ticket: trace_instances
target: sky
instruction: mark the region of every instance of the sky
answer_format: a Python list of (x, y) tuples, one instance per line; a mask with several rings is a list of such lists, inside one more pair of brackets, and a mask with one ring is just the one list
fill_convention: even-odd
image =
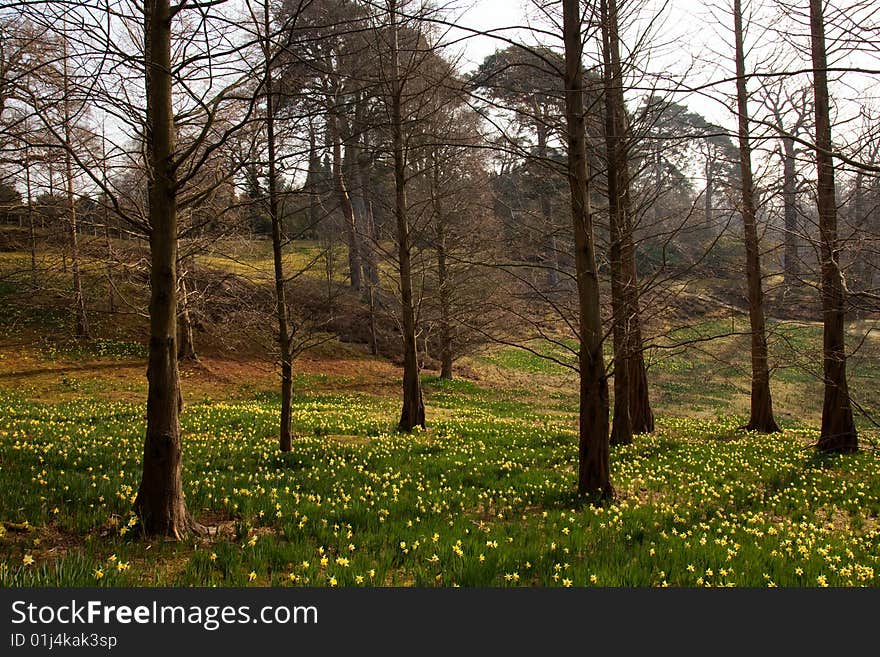
[[(651, 61), (646, 67), (654, 74), (686, 77), (689, 86), (731, 77), (733, 48), (730, 12), (723, 9), (732, 5), (731, 0), (630, 0), (627, 5), (641, 5), (637, 21), (621, 27), (622, 46), (634, 43), (650, 27)], [(445, 0), (460, 25), (479, 30), (494, 30), (509, 37), (535, 41), (526, 31), (512, 28), (529, 24), (535, 13), (532, 0)], [(742, 0), (746, 10), (747, 70), (767, 60), (771, 52), (776, 50), (781, 37), (773, 28), (769, 17), (776, 12), (776, 3)], [(734, 95), (733, 82), (696, 94), (680, 91), (672, 97), (717, 124), (734, 129), (737, 121), (732, 111), (733, 103), (724, 97)], [(878, 77), (846, 73), (839, 83), (832, 82), (832, 100), (838, 102), (841, 119), (849, 119), (859, 108), (846, 99), (859, 98), (880, 106), (880, 100), (872, 90), (877, 87)], [(455, 45), (462, 50), (462, 69), (472, 69), (503, 43), (489, 37), (476, 36)], [(875, 53), (863, 53), (848, 62), (880, 70), (880, 49), (875, 45)], [(871, 22), (875, 27), (874, 38), (880, 31), (875, 28), (880, 21), (880, 2), (875, 10), (868, 7), (855, 20), (865, 25)], [(451, 29), (445, 40), (462, 39), (468, 35), (467, 31)], [(806, 12), (807, 0), (795, 0), (794, 4)], [(637, 90), (627, 97), (631, 104), (637, 101)], [(801, 24), (794, 31), (803, 36), (806, 27)], [(831, 51), (829, 63), (834, 66), (837, 57)], [(832, 33), (829, 27), (828, 46), (832, 50)], [(757, 81), (749, 81), (750, 90), (758, 87)], [(850, 3), (844, 1), (836, 3), (847, 9)], [(802, 57), (799, 67), (810, 67)], [(803, 84), (812, 80), (804, 73)], [(751, 23), (748, 12), (754, 12)]]
[[(681, 73), (692, 64), (692, 51), (701, 34), (705, 35), (708, 21), (703, 4), (692, 0), (645, 0), (645, 10), (641, 12), (642, 20), (630, 28), (629, 35), (643, 34), (649, 21), (654, 21), (651, 28), (659, 37), (653, 39), (652, 68), (660, 71)], [(476, 30), (495, 30), (497, 34), (534, 43), (534, 38), (524, 29), (515, 29), (535, 23), (535, 11), (530, 0), (454, 0), (449, 4), (458, 24)], [(501, 41), (485, 36), (473, 36), (467, 31), (452, 28), (445, 36), (445, 41), (463, 40), (453, 46), (462, 54), (461, 65), (466, 70), (473, 69), (488, 55), (506, 44)], [(691, 97), (686, 103), (715, 122), (727, 122), (729, 111), (717, 102)], [(663, 11), (657, 12), (662, 3)], [(561, 37), (556, 44), (561, 46)]]

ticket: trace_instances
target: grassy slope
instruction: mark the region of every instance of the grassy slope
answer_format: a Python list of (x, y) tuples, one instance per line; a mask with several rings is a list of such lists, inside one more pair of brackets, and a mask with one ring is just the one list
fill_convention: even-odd
[[(35, 311), (5, 323), (0, 350), (0, 520), (11, 523), (0, 541), (0, 585), (247, 585), (664, 585), (875, 585), (880, 555), (878, 455), (872, 450), (836, 459), (818, 458), (808, 446), (814, 441), (820, 391), (810, 363), (797, 360), (822, 337), (813, 326), (778, 325), (774, 342), (776, 405), (787, 429), (782, 436), (762, 437), (737, 431), (747, 402), (744, 337), (735, 336), (701, 344), (699, 349), (657, 349), (648, 356), (659, 431), (612, 452), (612, 474), (619, 497), (607, 507), (591, 507), (573, 497), (576, 401), (570, 372), (525, 353), (502, 348), (469, 361), (480, 380), (445, 383), (425, 377), (430, 431), (407, 438), (391, 432), (397, 414), (398, 370), (341, 345), (329, 345), (298, 363), (294, 450), (285, 456), (276, 452), (274, 434), (278, 407), (272, 366), (261, 359), (206, 357), (202, 366), (184, 369), (186, 490), (190, 508), (216, 535), (183, 543), (132, 541), (130, 503), (138, 482), (145, 387), (143, 349), (124, 332), (88, 346), (35, 338), (65, 327), (64, 314)], [(853, 388), (873, 411), (878, 401), (876, 343), (867, 341), (853, 365)], [(716, 322), (689, 328), (687, 336), (728, 332), (730, 327)], [(879, 436), (865, 429), (864, 444)]]

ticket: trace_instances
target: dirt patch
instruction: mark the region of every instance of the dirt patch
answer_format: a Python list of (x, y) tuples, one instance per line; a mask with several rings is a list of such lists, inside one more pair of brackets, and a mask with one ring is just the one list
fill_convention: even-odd
[[(0, 538), (0, 544), (6, 553), (9, 548), (24, 548), (37, 562), (50, 561), (65, 556), (72, 551), (76, 551), (84, 547), (86, 540), (86, 534), (78, 534), (58, 527), (53, 524), (36, 527), (30, 526), (25, 529), (8, 529)], [(8, 523), (3, 524), (8, 527)]]

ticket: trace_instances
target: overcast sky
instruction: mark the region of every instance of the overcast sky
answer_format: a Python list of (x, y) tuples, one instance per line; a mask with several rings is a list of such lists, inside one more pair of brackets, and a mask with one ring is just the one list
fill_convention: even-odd
[[(653, 39), (652, 69), (680, 73), (692, 65), (692, 46), (706, 29), (707, 18), (703, 4), (692, 0), (646, 0), (641, 22), (630, 28), (629, 33), (634, 40), (634, 35), (643, 33), (647, 26), (647, 21), (658, 21), (651, 26), (658, 38)], [(485, 31), (494, 30), (497, 34), (534, 43), (536, 39), (525, 30), (515, 28), (534, 24), (546, 29), (548, 23), (535, 22), (536, 13), (529, 0), (454, 0), (452, 14), (458, 17), (457, 23), (468, 28)], [(462, 68), (472, 69), (497, 48), (504, 47), (504, 43), (490, 37), (472, 36), (465, 30), (451, 29), (444, 40), (462, 40), (456, 47), (462, 50)], [(728, 112), (719, 103), (693, 98), (687, 102), (716, 122), (726, 120)], [(656, 11), (661, 5), (665, 6), (662, 12)], [(555, 44), (561, 46), (561, 38)]]
[[(698, 1), (694, 0), (641, 0), (627, 3), (632, 6), (641, 5), (638, 21), (622, 28), (623, 47), (631, 46), (650, 24), (652, 52), (648, 69), (654, 74), (682, 76), (687, 72), (687, 83), (692, 86), (729, 77), (733, 67), (733, 46), (730, 14), (722, 9), (733, 4), (731, 0)], [(446, 2), (460, 25), (479, 30), (493, 30), (508, 37), (534, 43), (535, 39), (525, 31), (512, 28), (534, 23), (535, 10), (530, 0), (453, 0)], [(775, 2), (755, 2), (755, 14), (751, 22), (746, 18), (747, 70), (766, 59), (769, 52), (776, 49), (781, 38), (779, 33), (767, 28), (771, 22), (768, 17), (776, 13)], [(732, 129), (735, 125), (735, 117), (724, 101), (724, 94), (734, 94), (734, 85), (730, 83), (699, 94), (678, 93), (673, 97), (714, 122)], [(859, 110), (854, 103), (847, 104), (846, 99), (859, 99), (876, 105), (878, 96), (873, 92), (880, 77), (847, 73), (840, 84), (832, 83), (832, 94), (840, 106), (842, 120)], [(477, 36), (462, 41), (457, 47), (462, 49), (462, 66), (465, 70), (473, 68), (498, 47), (504, 47), (503, 43), (489, 37)], [(877, 24), (880, 7), (874, 10), (868, 3), (865, 15), (855, 17), (856, 22)], [(879, 69), (878, 53), (858, 55), (858, 64)], [(444, 40), (466, 38), (469, 32), (451, 29)], [(794, 30), (806, 46), (805, 28), (802, 24)], [(806, 12), (807, 0), (799, 0), (794, 4)], [(828, 49), (832, 48), (832, 31), (829, 27)], [(829, 65), (835, 65), (835, 54), (830, 52)], [(799, 67), (810, 67), (802, 55)], [(757, 81), (749, 81), (750, 90), (758, 86)], [(803, 83), (810, 83), (810, 76), (803, 75)], [(750, 3), (743, 0), (748, 13)], [(628, 99), (633, 102), (636, 94), (631, 94)], [(847, 8), (846, 1), (836, 3)], [(561, 38), (555, 44), (561, 46)]]

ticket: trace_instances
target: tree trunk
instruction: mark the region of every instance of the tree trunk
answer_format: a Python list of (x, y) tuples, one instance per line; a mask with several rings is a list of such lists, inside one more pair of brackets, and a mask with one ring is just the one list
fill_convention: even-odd
[(271, 28), (269, 0), (265, 0), (263, 8), (264, 31), (265, 89), (267, 143), (268, 157), (268, 208), (272, 229), (273, 260), (276, 303), (276, 314), (278, 325), (278, 343), (281, 362), (281, 413), (279, 427), (279, 447), (282, 452), (291, 451), (292, 373), (292, 342), (289, 326), (282, 253), (283, 239), (278, 187), (275, 124), (275, 113), (272, 67), (272, 50), (269, 36)]
[(599, 297), (599, 283), (595, 257), (592, 218), (589, 197), (589, 183), (584, 112), (580, 2), (576, 0), (563, 0), (563, 21), (565, 56), (565, 95), (568, 153), (568, 176), (570, 188), (579, 314), (579, 442), (578, 493), (603, 498), (613, 496), (614, 492), (610, 479), (608, 417), (609, 399), (602, 347), (602, 332)]
[(29, 144), (25, 140), (25, 159), (24, 161), (25, 169), (27, 204), (27, 213), (29, 229), (31, 275), (32, 287), (36, 290), (38, 283), (36, 253), (36, 238), (33, 214), (32, 187), (30, 168), (30, 155)]
[[(55, 220), (54, 211), (57, 206), (55, 204), (56, 196), (54, 168), (50, 160), (48, 167), (49, 196), (52, 204), (52, 218)], [(68, 270), (67, 259), (69, 232), (62, 230), (60, 239), (62, 254), (62, 272), (66, 274)], [(49, 226), (52, 231), (56, 230), (56, 226)], [(43, 230), (46, 225), (42, 224)]]
[(105, 206), (104, 218), (105, 222), (104, 227), (104, 233), (106, 253), (106, 259), (105, 274), (107, 278), (108, 312), (112, 314), (116, 312), (115, 293), (113, 279), (113, 257), (112, 244), (109, 232), (107, 212)]
[(438, 245), (437, 249), (438, 265), (438, 279), (441, 315), (440, 322), (441, 356), (441, 371), (440, 378), (446, 380), (453, 380), (453, 351), (451, 322), (450, 283), (448, 273), (446, 250), (445, 230), (441, 218), (438, 228)]
[(376, 289), (379, 285), (379, 270), (377, 260), (377, 249), (378, 239), (372, 202), (370, 197), (371, 181), (370, 168), (371, 164), (369, 156), (366, 152), (369, 146), (366, 130), (363, 130), (363, 149), (359, 145), (357, 149), (357, 156), (353, 159), (354, 177), (357, 183), (363, 204), (361, 251), (365, 284), (365, 297), (368, 304), (369, 313), (370, 353), (378, 356), (377, 329), (375, 295)]
[(324, 191), (321, 176), (322, 169), (316, 142), (316, 129), (310, 120), (308, 133), (309, 141), (309, 166), (307, 175), (306, 186), (309, 196), (309, 224), (312, 229), (316, 228), (322, 219), (320, 198)]
[(182, 484), (182, 446), (179, 422), (182, 399), (176, 353), (177, 220), (176, 179), (174, 160), (174, 124), (172, 104), (171, 61), (171, 14), (168, 0), (148, 0), (145, 4), (145, 50), (147, 111), (146, 146), (151, 173), (148, 191), (151, 257), (150, 337), (148, 371), (147, 429), (143, 455), (143, 473), (134, 506), (145, 533), (183, 538), (197, 528), (186, 508)]
[(860, 170), (856, 175), (854, 183), (854, 190), (852, 206), (854, 229), (863, 236), (860, 248), (856, 247), (855, 260), (852, 264), (852, 273), (849, 286), (853, 291), (872, 292), (874, 271), (876, 267), (874, 263), (874, 251), (866, 236), (877, 233), (873, 229), (871, 219), (875, 210), (874, 203), (869, 211), (866, 207), (865, 198), (866, 194), (864, 173)]
[(379, 354), (377, 335), (375, 297), (375, 292), (376, 286), (371, 283), (368, 283), (368, 292), (369, 320), (370, 342), (370, 351), (371, 355), (376, 356)]
[(784, 153), (783, 178), (784, 230), (784, 281), (786, 285), (792, 285), (796, 283), (800, 272), (798, 239), (799, 229), (799, 223), (797, 209), (797, 187), (795, 167), (796, 165), (794, 140), (785, 136), (782, 140)]
[(606, 9), (607, 20), (602, 21), (606, 27), (609, 76), (607, 83), (610, 96), (609, 106), (611, 123), (607, 124), (611, 135), (609, 159), (614, 163), (608, 174), (614, 173), (615, 185), (614, 202), (608, 204), (613, 208), (618, 232), (621, 282), (623, 357), (622, 363), (627, 370), (625, 384), (628, 396), (630, 439), (632, 433), (648, 433), (654, 431), (654, 418), (650, 403), (646, 369), (644, 361), (639, 302), (640, 297), (631, 212), (630, 193), (628, 130), (623, 92), (623, 77), (619, 51), (618, 16), (616, 0), (606, 0), (602, 8)]
[(402, 110), (402, 82), (400, 78), (397, 14), (397, 0), (389, 0), (388, 4), (391, 26), (391, 64), (392, 68), (391, 93), (391, 123), (395, 186), (395, 213), (398, 243), (398, 254), (402, 309), (402, 325), (404, 348), (403, 404), (398, 431), (409, 432), (417, 426), (425, 427), (425, 413), (420, 382), (415, 331), (415, 317), (413, 303), (411, 262), (411, 247), (406, 206), (404, 144)]
[(609, 220), (609, 259), (611, 283), (614, 389), (614, 407), (610, 440), (611, 445), (624, 445), (632, 442), (632, 428), (630, 419), (629, 390), (629, 371), (627, 359), (627, 326), (628, 316), (624, 285), (625, 274), (621, 251), (624, 215), (622, 184), (626, 184), (619, 171), (621, 134), (618, 130), (615, 84), (621, 84), (615, 77), (611, 59), (611, 31), (607, 0), (600, 1), (602, 43), (605, 125), (606, 164)]
[[(853, 232), (865, 235), (866, 225), (864, 189), (864, 174), (860, 169), (856, 174), (853, 185), (852, 208), (852, 220)], [(855, 256), (848, 285), (850, 290), (861, 291), (869, 290), (870, 286), (864, 284), (864, 275), (870, 264), (870, 258), (865, 254), (860, 254), (857, 242), (852, 249)]]
[(372, 202), (370, 196), (371, 183), (369, 154), (364, 153), (369, 146), (365, 132), (363, 147), (357, 146), (357, 156), (353, 159), (354, 177), (359, 188), (359, 195), (363, 204), (363, 212), (361, 250), (364, 273), (368, 285), (377, 286), (379, 282), (376, 248), (375, 221)]
[(65, 162), (66, 184), (71, 250), (71, 264), (74, 298), (73, 306), (76, 336), (80, 338), (89, 338), (90, 334), (83, 295), (78, 244), (78, 236), (75, 193), (74, 192), (72, 157), (70, 151), (72, 147), (72, 133), (71, 124), (72, 118), (69, 99), (69, 84), (67, 43), (65, 35), (63, 43), (63, 75), (64, 97), (63, 106), (64, 118)]
[(811, 45), (814, 80), (817, 180), (817, 201), (819, 218), (821, 273), (821, 288), (824, 323), (823, 357), (824, 375), (824, 397), (821, 432), (817, 448), (823, 452), (853, 452), (858, 450), (858, 442), (848, 390), (846, 371), (845, 328), (845, 297), (838, 260), (839, 251), (833, 158), (831, 154), (832, 145), (822, 0), (810, 0)]
[(432, 152), (432, 161), (431, 196), (434, 214), (438, 281), (438, 289), (440, 305), (441, 380), (453, 380), (453, 352), (451, 322), (451, 306), (450, 289), (451, 283), (448, 270), (445, 217), (439, 195), (439, 166), (434, 152)]
[(198, 362), (198, 357), (195, 348), (193, 336), (193, 330), (189, 310), (189, 302), (186, 284), (186, 262), (182, 263), (184, 271), (180, 275), (180, 301), (179, 322), (178, 361)]
[(337, 114), (337, 107), (332, 107), (328, 121), (332, 143), (333, 163), (333, 177), (342, 215), (344, 228), (348, 250), (350, 281), (351, 287), (357, 290), (362, 290), (362, 273), (358, 235), (355, 212), (347, 187), (342, 162), (342, 155), (341, 132), (339, 125), (340, 120)]
[[(113, 256), (112, 243), (110, 238), (108, 198), (105, 196), (102, 206), (103, 229), (106, 254), (105, 273), (107, 280), (108, 311), (111, 315), (116, 312), (115, 293), (113, 279)], [(106, 169), (107, 163), (105, 146), (106, 144), (106, 137), (104, 133), (104, 127), (102, 123), (101, 146), (101, 161), (102, 183), (105, 188), (107, 187), (107, 180)]]
[(751, 337), (751, 355), (752, 375), (750, 419), (745, 429), (765, 433), (780, 431), (773, 414), (770, 386), (761, 269), (752, 173), (747, 90), (746, 85), (741, 4), (741, 0), (733, 0), (737, 82), (738, 130), (740, 158), (742, 214), (743, 218), (746, 253), (746, 269)]

